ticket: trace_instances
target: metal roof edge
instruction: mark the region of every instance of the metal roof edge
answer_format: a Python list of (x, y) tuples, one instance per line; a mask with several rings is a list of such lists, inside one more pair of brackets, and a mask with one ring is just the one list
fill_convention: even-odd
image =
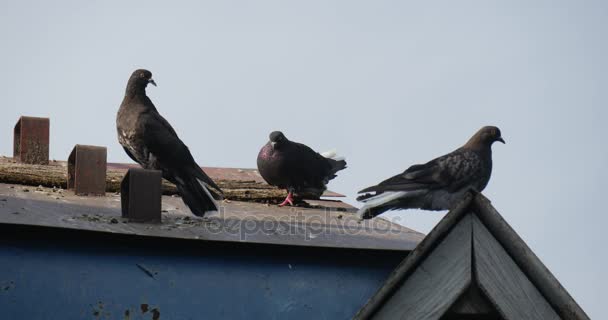
[[(199, 247), (209, 246), (227, 248), (227, 247), (244, 248), (249, 248), (253, 247), (260, 248), (264, 247), (273, 250), (281, 249), (286, 250), (315, 250), (337, 252), (347, 252), (396, 254), (400, 253), (407, 254), (411, 250), (403, 249), (346, 247), (291, 244), (289, 243), (276, 243), (245, 241), (208, 240), (202, 239), (180, 238), (137, 234), (115, 233), (98, 230), (80, 229), (76, 229), (53, 226), (25, 224), (17, 224), (0, 222), (0, 231), (3, 231), (0, 239), (7, 238), (12, 234), (18, 235), (20, 237), (27, 237), (35, 234), (36, 236), (45, 235), (53, 235), (57, 238), (62, 238), (68, 240), (75, 239), (69, 236), (78, 235), (96, 239), (100, 238), (116, 240), (122, 244), (125, 242), (118, 240), (127, 240), (135, 242), (141, 242), (148, 241), (156, 243), (163, 243), (168, 246), (173, 244), (180, 243), (187, 244)], [(47, 240), (48, 237), (41, 237)]]

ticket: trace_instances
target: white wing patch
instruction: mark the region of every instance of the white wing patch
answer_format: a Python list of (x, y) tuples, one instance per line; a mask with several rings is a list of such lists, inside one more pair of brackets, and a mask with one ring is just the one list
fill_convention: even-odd
[(378, 195), (362, 200), (366, 204), (358, 210), (357, 214), (360, 218), (371, 208), (377, 207), (388, 203), (400, 198), (406, 197), (410, 192), (404, 191), (399, 191), (395, 192), (384, 192)]
[(218, 204), (215, 200), (214, 198), (209, 191), (205, 183), (202, 181), (198, 179), (197, 180), (202, 187), (208, 197), (212, 202), (214, 205), (216, 209), (211, 212), (216, 211), (219, 209), (219, 205)]
[(320, 153), (323, 157), (331, 159), (338, 161), (345, 160), (345, 157), (339, 156), (337, 155), (337, 151), (334, 149)]

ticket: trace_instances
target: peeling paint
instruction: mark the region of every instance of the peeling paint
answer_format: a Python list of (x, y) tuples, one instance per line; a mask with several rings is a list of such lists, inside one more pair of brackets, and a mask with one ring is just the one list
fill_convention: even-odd
[(153, 320), (159, 320), (160, 318), (160, 310), (159, 312), (158, 308), (155, 308), (151, 310), (153, 316), (152, 317)]

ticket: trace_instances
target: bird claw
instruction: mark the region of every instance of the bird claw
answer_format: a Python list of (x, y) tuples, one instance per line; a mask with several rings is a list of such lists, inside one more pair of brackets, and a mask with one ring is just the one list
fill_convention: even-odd
[(291, 206), (293, 206), (293, 202), (291, 201), (286, 200), (277, 206), (282, 207), (288, 204)]
[(290, 192), (284, 201), (280, 204), (279, 203), (279, 207), (282, 207), (288, 204), (291, 206), (294, 206), (293, 201), (293, 196), (291, 192)]

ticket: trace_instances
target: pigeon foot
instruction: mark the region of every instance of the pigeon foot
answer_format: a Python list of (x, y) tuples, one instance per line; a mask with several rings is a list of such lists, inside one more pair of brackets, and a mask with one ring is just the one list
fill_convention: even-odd
[(289, 192), (285, 200), (280, 204), (279, 203), (279, 207), (282, 207), (288, 204), (291, 206), (293, 206), (293, 196), (292, 192)]

